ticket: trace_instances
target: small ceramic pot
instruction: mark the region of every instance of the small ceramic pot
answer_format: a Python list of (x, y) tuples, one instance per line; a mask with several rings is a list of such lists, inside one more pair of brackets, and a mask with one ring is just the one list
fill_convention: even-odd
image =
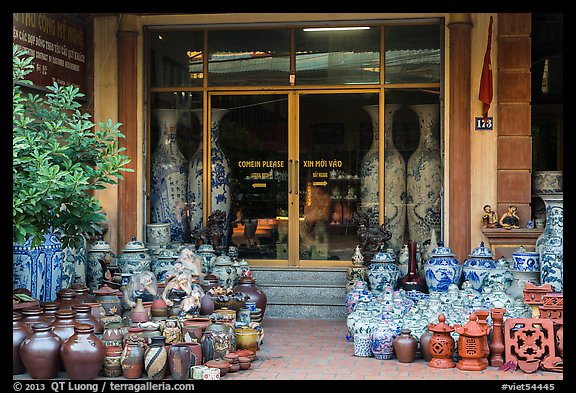
[(513, 261), (513, 269), (517, 271), (528, 271), (532, 272), (536, 271), (540, 271), (539, 256), (539, 252), (534, 252), (526, 251), (524, 247), (520, 246), (517, 250), (514, 251), (512, 255)]

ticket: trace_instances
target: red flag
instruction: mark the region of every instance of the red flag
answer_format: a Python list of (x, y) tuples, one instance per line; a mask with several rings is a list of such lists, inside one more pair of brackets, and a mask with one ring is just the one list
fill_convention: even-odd
[(490, 17), (487, 46), (484, 58), (484, 62), (481, 77), (479, 93), (479, 99), (483, 102), (482, 108), (482, 112), (484, 121), (487, 121), (488, 115), (488, 110), (489, 110), (493, 95), (493, 83), (491, 59), (491, 53), (492, 30), (493, 18), (491, 15)]

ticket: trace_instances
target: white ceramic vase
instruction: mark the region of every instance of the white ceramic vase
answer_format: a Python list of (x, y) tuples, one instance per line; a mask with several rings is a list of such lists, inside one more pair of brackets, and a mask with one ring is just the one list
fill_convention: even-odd
[(419, 145), (407, 162), (407, 210), (409, 237), (420, 245), (429, 238), (432, 228), (439, 234), (441, 227), (441, 203), (442, 169), (440, 154), (439, 141), (435, 134), (438, 126), (439, 114), (439, 105), (435, 104), (411, 105), (410, 107), (418, 116), (420, 127), (420, 134)]
[(546, 208), (546, 225), (544, 231), (536, 241), (536, 250), (539, 254), (540, 266), (540, 278), (541, 284), (551, 284), (554, 292), (563, 292), (563, 194), (543, 194), (539, 194), (545, 204)]

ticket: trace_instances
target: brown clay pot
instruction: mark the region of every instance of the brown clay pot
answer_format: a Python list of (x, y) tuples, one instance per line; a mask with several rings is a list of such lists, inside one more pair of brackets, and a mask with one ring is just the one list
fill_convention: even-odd
[(94, 326), (94, 333), (101, 336), (104, 330), (104, 326), (103, 323), (92, 315), (92, 310), (91, 306), (85, 303), (79, 303), (72, 306), (72, 309), (77, 312), (75, 317), (77, 322), (81, 324), (88, 324)]
[(90, 295), (89, 291), (91, 290), (85, 285), (83, 284), (74, 284), (69, 288), (72, 289), (76, 294), (76, 300), (81, 303), (92, 303), (96, 302), (95, 296)]
[(212, 323), (210, 318), (206, 317), (192, 317), (190, 318), (186, 318), (184, 322), (184, 325), (188, 324), (200, 326), (202, 330), (202, 332), (204, 332), (208, 326)]
[(165, 336), (152, 336), (150, 346), (145, 350), (144, 363), (144, 369), (149, 379), (156, 380), (161, 380), (165, 377), (168, 366), (168, 351), (165, 346)]
[(43, 315), (43, 310), (39, 307), (33, 307), (31, 308), (27, 308), (20, 311), (22, 317), (22, 321), (26, 324), (31, 328), (34, 324), (41, 323), (46, 323), (51, 324), (50, 320)]
[(202, 350), (200, 343), (198, 342), (189, 342), (191, 343), (186, 343), (184, 344), (188, 345), (191, 351), (191, 367), (195, 365), (203, 365)]
[(251, 360), (249, 357), (239, 356), (238, 361), (240, 369), (240, 370), (244, 370), (249, 369), (251, 364)]
[(256, 301), (256, 307), (261, 309), (261, 314), (262, 320), (264, 317), (267, 304), (267, 296), (262, 290), (257, 287), (255, 279), (251, 277), (247, 276), (243, 276), (238, 280), (238, 284), (233, 288), (234, 292), (240, 292), (244, 293), (248, 295), (250, 301)]
[(75, 318), (76, 313), (72, 310), (65, 309), (63, 310), (58, 310), (56, 313), (56, 320), (52, 323), (53, 331), (60, 339), (64, 342), (69, 338), (75, 333), (75, 327), (79, 325)]
[(433, 334), (431, 331), (427, 330), (421, 335), (419, 343), (420, 345), (420, 352), (422, 356), (422, 358), (427, 362), (431, 362), (429, 361), (433, 358), (430, 352), (429, 345), (430, 340)]
[(395, 339), (393, 344), (397, 359), (401, 363), (410, 363), (414, 361), (416, 356), (416, 352), (418, 347), (418, 342), (414, 336), (412, 336), (410, 329), (402, 329), (399, 335)]
[(198, 325), (195, 325), (188, 321), (185, 321), (182, 330), (184, 342), (195, 342), (199, 343), (203, 333), (202, 327)]
[(200, 306), (200, 314), (203, 315), (209, 315), (213, 313), (215, 308), (214, 303), (211, 297), (207, 292), (201, 299)]
[(37, 323), (32, 326), (32, 335), (24, 340), (21, 345), (19, 351), (20, 358), (31, 378), (36, 379), (51, 379), (57, 377), (58, 372), (61, 368), (60, 348), (62, 343), (56, 334), (52, 332), (52, 328), (50, 324), (46, 323)]
[(102, 366), (106, 353), (105, 344), (94, 333), (94, 326), (87, 324), (80, 324), (75, 327), (75, 333), (67, 340), (62, 345), (60, 349), (61, 358), (68, 376), (73, 380), (92, 380), (97, 377)]
[(55, 314), (59, 307), (58, 303), (54, 301), (50, 302), (45, 302), (40, 304), (40, 305), (43, 310), (43, 316), (51, 323), (53, 323), (56, 318)]
[(171, 375), (173, 380), (183, 380), (188, 379), (189, 374), (189, 370), (192, 365), (192, 350), (190, 346), (185, 343), (173, 343), (168, 350), (168, 362), (170, 370)]
[(166, 303), (163, 299), (159, 298), (157, 298), (152, 302), (150, 311), (151, 313), (151, 317), (156, 319), (160, 319), (165, 318), (168, 316), (168, 307)]
[(55, 301), (59, 304), (59, 309), (72, 309), (72, 306), (80, 303), (76, 298), (76, 292), (70, 288), (66, 288), (61, 290), (57, 293), (57, 297)]
[(247, 358), (251, 361), (250, 362), (254, 360), (255, 358), (255, 353), (247, 349), (240, 349), (234, 352), (234, 353), (238, 355), (240, 361), (240, 358)]
[(107, 346), (122, 346), (123, 344), (124, 334), (122, 325), (119, 323), (113, 323), (108, 325), (104, 330), (102, 337), (103, 342)]
[(121, 356), (121, 362), (122, 372), (125, 378), (130, 379), (136, 379), (142, 377), (144, 368), (144, 349), (139, 343), (130, 341), (126, 343)]
[(13, 375), (22, 374), (26, 372), (24, 365), (21, 360), (19, 352), (20, 346), (24, 340), (32, 335), (32, 329), (26, 324), (22, 320), (21, 314), (17, 312), (13, 312)]
[(131, 309), (130, 314), (130, 318), (133, 324), (134, 323), (143, 322), (147, 322), (149, 319), (148, 310), (144, 307), (143, 302), (141, 298), (137, 298), (136, 301), (136, 305)]
[(229, 362), (222, 359), (214, 359), (205, 363), (205, 366), (212, 368), (216, 368), (220, 369), (220, 376), (223, 376), (228, 373), (229, 367), (230, 369), (230, 364)]

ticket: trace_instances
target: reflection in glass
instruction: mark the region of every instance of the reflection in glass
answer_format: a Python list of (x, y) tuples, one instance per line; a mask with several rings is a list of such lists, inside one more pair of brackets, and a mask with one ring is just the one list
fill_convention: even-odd
[[(300, 211), (300, 258), (311, 260), (351, 260), (354, 248), (358, 244), (357, 227), (353, 219), (353, 214), (361, 209), (360, 197), (362, 180), (360, 170), (361, 163), (372, 144), (373, 136), (370, 116), (362, 107), (378, 103), (378, 94), (313, 94), (301, 96), (300, 107), (300, 156), (299, 163)], [(371, 176), (378, 176), (377, 169)]]
[(441, 27), (437, 25), (425, 25), (423, 26), (392, 26), (386, 27), (385, 34), (386, 40), (385, 45), (386, 49), (385, 56), (385, 83), (440, 83), (441, 57)]
[(289, 85), (290, 59), (290, 30), (234, 30), (232, 31), (209, 31), (208, 36), (209, 57), (208, 61), (209, 77), (208, 82), (210, 86), (220, 86), (229, 85), (234, 86)]
[(212, 97), (212, 107), (224, 108), (230, 111), (221, 121), (219, 142), (222, 152), (227, 158), (230, 164), (230, 194), (229, 245), (238, 246), (239, 258), (262, 259), (288, 259), (288, 194), (288, 113), (287, 96), (271, 94), (269, 95), (237, 95)]
[(296, 85), (306, 85), (317, 84), (321, 85), (344, 84), (366, 84), (379, 82), (379, 27), (374, 27), (364, 30), (307, 31), (298, 28), (295, 32), (296, 71)]
[(198, 87), (203, 85), (203, 32), (199, 31), (180, 32), (154, 31), (148, 32), (148, 41), (150, 48), (150, 78), (152, 87)]

